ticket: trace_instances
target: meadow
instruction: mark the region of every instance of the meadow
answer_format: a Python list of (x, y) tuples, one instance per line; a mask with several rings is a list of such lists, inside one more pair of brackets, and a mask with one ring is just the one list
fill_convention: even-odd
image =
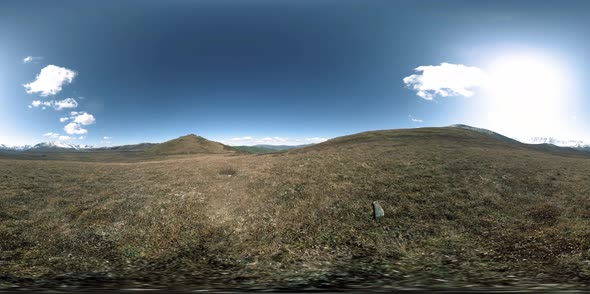
[[(108, 287), (223, 288), (254, 289), (381, 289), (410, 287), (439, 288), (584, 288), (590, 281), (590, 156), (581, 153), (530, 147), (461, 128), (424, 128), (420, 129), (375, 131), (337, 138), (324, 143), (293, 150), (261, 154), (234, 152), (165, 155), (159, 153), (121, 152), (69, 153), (0, 155), (0, 288)], [(385, 217), (377, 221), (372, 220), (371, 202), (378, 199), (385, 211)]]

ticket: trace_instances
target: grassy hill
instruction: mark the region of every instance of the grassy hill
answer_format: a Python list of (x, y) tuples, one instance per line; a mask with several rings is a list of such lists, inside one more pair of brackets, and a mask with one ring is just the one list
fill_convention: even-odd
[[(284, 288), (326, 287), (355, 288), (422, 287), (439, 288), (476, 287), (480, 288), (544, 286), (553, 288), (586, 287), (590, 280), (590, 157), (582, 153), (539, 149), (533, 146), (502, 140), (465, 128), (422, 128), (418, 129), (375, 131), (337, 138), (323, 143), (286, 152), (255, 155), (220, 154), (209, 156), (189, 156), (131, 163), (22, 160), (0, 159), (0, 280), (0, 285), (55, 286), (62, 285), (157, 286), (224, 288)], [(371, 203), (378, 199), (385, 210), (385, 217), (377, 222), (371, 219)], [(186, 150), (171, 147), (164, 150)]]
[(224, 145), (220, 143), (211, 141), (199, 136), (192, 134), (161, 143), (146, 149), (146, 153), (153, 154), (169, 155), (178, 154), (220, 154), (234, 152), (236, 150), (229, 146)]

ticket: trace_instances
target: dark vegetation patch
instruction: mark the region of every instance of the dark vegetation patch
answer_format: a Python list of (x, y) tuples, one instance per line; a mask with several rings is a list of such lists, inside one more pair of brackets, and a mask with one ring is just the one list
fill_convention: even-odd
[(536, 222), (546, 224), (554, 224), (558, 218), (561, 214), (561, 210), (555, 204), (547, 203), (543, 203), (541, 204), (537, 204), (529, 209), (529, 216)]
[(231, 166), (228, 166), (221, 168), (219, 172), (220, 175), (226, 175), (233, 176), (237, 174), (238, 173), (237, 169)]

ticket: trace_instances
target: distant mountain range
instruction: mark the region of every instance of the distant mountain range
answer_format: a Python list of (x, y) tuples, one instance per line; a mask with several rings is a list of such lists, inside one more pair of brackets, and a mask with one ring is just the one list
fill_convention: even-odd
[(0, 151), (9, 152), (83, 152), (102, 151), (106, 152), (113, 151), (142, 152), (146, 152), (156, 154), (169, 154), (208, 153), (244, 152), (249, 153), (266, 153), (287, 150), (295, 148), (308, 146), (314, 144), (308, 144), (295, 146), (283, 145), (266, 145), (244, 146), (229, 146), (216, 142), (208, 140), (202, 137), (191, 134), (158, 144), (154, 143), (145, 143), (107, 147), (96, 147), (89, 145), (79, 145), (53, 141), (40, 143), (35, 145), (13, 146), (7, 146), (0, 143)]
[(584, 151), (590, 151), (590, 143), (578, 140), (560, 140), (555, 138), (549, 137), (533, 137), (529, 139), (521, 140), (523, 143), (532, 144), (548, 144), (560, 147), (567, 147), (576, 149)]
[(3, 144), (0, 144), (0, 150), (13, 151), (37, 151), (41, 152), (56, 151), (66, 151), (85, 150), (90, 149), (95, 147), (88, 145), (80, 145), (58, 142), (51, 141), (49, 142), (45, 142), (39, 143), (35, 145), (13, 146), (7, 146)]
[[(40, 143), (35, 145), (13, 146), (7, 146), (0, 143), (0, 151), (11, 152), (72, 152), (105, 151), (120, 151), (139, 152), (143, 151), (158, 154), (213, 153), (222, 153), (234, 151), (253, 153), (265, 153), (274, 152), (309, 146), (315, 144), (307, 144), (294, 146), (288, 145), (265, 145), (243, 146), (228, 146), (220, 143), (207, 140), (204, 138), (192, 134), (158, 144), (154, 143), (145, 143), (108, 147), (96, 147), (89, 145), (79, 145), (53, 141)], [(537, 145), (541, 148), (569, 148), (581, 151), (590, 152), (590, 143), (579, 140), (562, 140), (550, 137), (534, 137), (526, 139), (513, 139), (486, 129), (471, 126), (462, 124), (456, 124), (448, 127), (462, 128), (466, 129), (490, 136), (505, 142), (514, 143), (522, 143), (532, 145)]]
[(535, 145), (546, 145), (565, 148), (570, 148), (582, 151), (590, 152), (590, 143), (585, 142), (580, 140), (562, 140), (550, 137), (533, 137), (525, 139), (512, 139), (489, 130), (460, 124), (459, 124), (449, 126), (467, 129), (491, 136), (504, 141), (511, 141), (518, 142), (526, 144)]
[(234, 148), (240, 151), (250, 153), (267, 153), (281, 151), (289, 150), (293, 149), (298, 148), (314, 145), (314, 144), (292, 145), (270, 145), (260, 144), (262, 145), (244, 146), (231, 146)]
[(34, 146), (29, 145), (17, 146), (7, 146), (3, 144), (0, 144), (0, 152), (1, 150), (18, 151), (27, 150), (32, 148)]

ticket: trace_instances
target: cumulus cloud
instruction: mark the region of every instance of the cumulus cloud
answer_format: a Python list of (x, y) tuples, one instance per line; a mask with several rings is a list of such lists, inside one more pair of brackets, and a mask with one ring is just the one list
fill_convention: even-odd
[(65, 122), (71, 118), (68, 117), (62, 117), (58, 120), (63, 123), (64, 122)]
[(68, 84), (72, 82), (77, 73), (71, 70), (66, 68), (53, 65), (49, 65), (44, 67), (36, 77), (35, 81), (23, 85), (25, 88), (27, 93), (31, 94), (34, 93), (38, 93), (42, 96), (54, 95), (58, 93), (62, 90), (62, 85)]
[(55, 138), (59, 138), (60, 135), (58, 133), (48, 132), (50, 133), (43, 134), (43, 137)]
[(26, 64), (27, 63), (37, 63), (38, 60), (42, 60), (44, 58), (39, 56), (38, 57), (32, 56), (28, 56), (24, 58), (23, 58), (22, 62)]
[(420, 66), (415, 69), (417, 73), (404, 78), (403, 81), (408, 87), (416, 91), (417, 96), (427, 100), (432, 100), (438, 96), (442, 97), (457, 96), (471, 97), (475, 94), (473, 88), (482, 86), (486, 80), (486, 75), (484, 71), (476, 67), (472, 67), (459, 64), (442, 63), (439, 65)]
[(105, 136), (104, 135), (103, 140), (110, 140), (113, 138), (111, 137)]
[(286, 137), (263, 137), (243, 136), (241, 137), (236, 137), (224, 140), (220, 140), (222, 143), (234, 146), (238, 146), (245, 145), (243, 146), (262, 145), (291, 145), (291, 146), (307, 144), (319, 143), (323, 142), (327, 140), (327, 138), (316, 137), (302, 138), (298, 138), (294, 139)]
[(67, 136), (63, 135), (60, 135), (59, 133), (48, 132), (50, 133), (43, 134), (43, 137), (47, 137), (52, 139), (56, 139), (60, 141), (67, 141), (75, 139), (74, 137)]
[(412, 122), (421, 123), (423, 123), (423, 121), (424, 120), (415, 118), (411, 115), (409, 115), (409, 119), (410, 118)]
[(74, 108), (78, 107), (78, 104), (76, 100), (72, 98), (65, 98), (67, 99), (59, 100), (40, 101), (38, 100), (32, 101), (31, 105), (29, 106), (36, 107), (42, 106), (42, 109), (46, 109), (46, 107), (51, 107), (55, 109), (56, 110), (60, 110), (68, 108)]
[(64, 130), (67, 134), (74, 135), (82, 135), (87, 133), (89, 132), (85, 129), (83, 129), (79, 123), (71, 122), (72, 123), (68, 123), (64, 128)]
[(55, 101), (54, 105), (53, 106), (56, 110), (60, 110), (66, 108), (76, 108), (78, 105), (77, 101), (75, 99), (71, 98), (66, 98), (66, 99), (59, 101)]
[(89, 114), (85, 112), (82, 113), (77, 115), (73, 117), (72, 118), (75, 123), (78, 123), (84, 125), (90, 125), (95, 123), (97, 121), (96, 120), (92, 114)]
[(94, 116), (85, 112), (74, 112), (69, 113), (72, 115), (68, 119), (72, 121), (66, 125), (65, 124), (64, 130), (67, 134), (72, 135), (82, 135), (88, 133), (87, 129), (82, 128), (82, 126), (91, 125), (96, 123), (96, 120)]

